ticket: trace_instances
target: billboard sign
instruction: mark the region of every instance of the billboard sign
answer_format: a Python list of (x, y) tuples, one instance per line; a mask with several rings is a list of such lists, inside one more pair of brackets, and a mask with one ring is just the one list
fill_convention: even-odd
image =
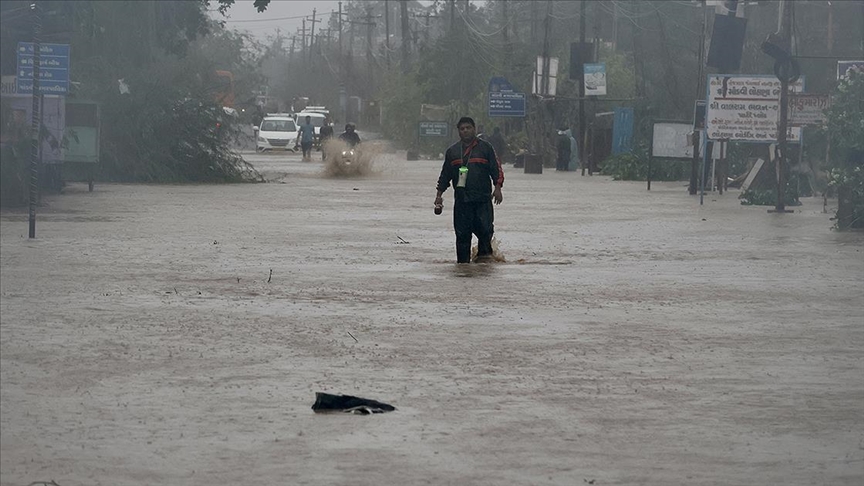
[[(777, 142), (777, 129), (780, 107), (779, 99), (780, 91), (780, 82), (774, 75), (709, 75), (708, 80), (706, 127), (708, 140), (724, 140), (750, 142), (773, 143)], [(801, 128), (790, 128), (786, 138), (790, 142), (800, 142)], [(803, 92), (803, 78), (790, 85), (790, 90), (795, 93)]]
[(828, 95), (811, 94), (792, 94), (789, 100), (789, 123), (793, 126), (818, 125), (823, 125), (826, 121), (826, 116), (824, 112), (830, 105), (830, 100)]
[(584, 82), (585, 86), (584, 93), (585, 96), (601, 96), (607, 94), (606, 85), (606, 63), (590, 63), (588, 64), (584, 64)]
[(418, 132), (420, 137), (449, 137), (449, 123), (444, 121), (421, 121), (418, 125)]

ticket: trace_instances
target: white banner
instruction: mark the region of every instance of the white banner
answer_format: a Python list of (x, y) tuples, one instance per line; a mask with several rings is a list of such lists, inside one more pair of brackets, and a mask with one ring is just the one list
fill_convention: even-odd
[[(722, 140), (773, 143), (777, 142), (777, 127), (779, 112), (780, 81), (776, 77), (768, 75), (734, 76), (711, 75), (708, 79), (708, 95), (706, 121), (706, 131), (709, 140)], [(801, 128), (790, 128), (787, 134), (787, 141), (792, 142), (800, 141)], [(803, 92), (803, 80), (790, 85), (790, 92)]]
[(793, 126), (815, 125), (819, 126), (825, 124), (826, 120), (826, 116), (824, 112), (830, 105), (830, 100), (828, 95), (811, 94), (794, 94), (790, 96), (789, 105), (789, 123)]

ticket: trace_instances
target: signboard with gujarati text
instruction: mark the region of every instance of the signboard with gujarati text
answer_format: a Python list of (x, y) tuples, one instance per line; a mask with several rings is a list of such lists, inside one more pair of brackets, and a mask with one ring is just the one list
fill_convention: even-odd
[[(44, 94), (65, 95), (69, 90), (70, 44), (47, 44), (40, 44), (39, 79), (39, 93)], [(23, 94), (29, 94), (33, 92), (35, 48), (34, 44), (30, 42), (19, 42), (17, 48), (17, 92)]]
[(449, 137), (449, 123), (442, 121), (421, 121), (418, 125), (418, 132), (420, 137)]
[[(772, 75), (709, 75), (708, 80), (706, 123), (706, 132), (709, 140), (722, 140), (767, 143), (776, 143), (779, 112), (780, 81)], [(790, 128), (787, 134), (787, 141), (799, 143), (801, 136), (801, 128)], [(789, 86), (793, 93), (802, 92), (804, 86), (803, 77)]]
[(830, 105), (830, 100), (828, 95), (811, 94), (791, 94), (789, 101), (789, 122), (791, 126), (822, 125), (826, 122), (826, 116), (824, 112)]

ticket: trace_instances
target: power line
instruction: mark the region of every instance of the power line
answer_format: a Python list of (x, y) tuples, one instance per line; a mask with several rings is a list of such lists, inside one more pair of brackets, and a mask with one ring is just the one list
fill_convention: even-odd
[(257, 19), (230, 20), (226, 20), (223, 22), (230, 23), (239, 23), (262, 22), (275, 21), (286, 20), (299, 19), (304, 18), (309, 16), (309, 14), (304, 15), (292, 16), (275, 18)]

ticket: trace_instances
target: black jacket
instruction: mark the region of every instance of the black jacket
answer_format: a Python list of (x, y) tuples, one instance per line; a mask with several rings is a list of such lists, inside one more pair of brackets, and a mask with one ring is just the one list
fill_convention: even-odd
[(339, 139), (345, 142), (348, 146), (353, 148), (361, 142), (359, 136), (356, 132), (352, 132), (344, 131), (339, 137)]
[[(492, 184), (503, 186), (504, 176), (501, 164), (491, 144), (484, 140), (477, 138), (467, 147), (463, 147), (461, 140), (447, 149), (444, 161), (437, 185), (438, 190), (444, 192), (450, 184), (454, 186), (455, 200), (465, 202), (479, 202), (491, 199)], [(469, 169), (465, 188), (456, 188), (459, 175), (459, 168), (466, 163)]]

